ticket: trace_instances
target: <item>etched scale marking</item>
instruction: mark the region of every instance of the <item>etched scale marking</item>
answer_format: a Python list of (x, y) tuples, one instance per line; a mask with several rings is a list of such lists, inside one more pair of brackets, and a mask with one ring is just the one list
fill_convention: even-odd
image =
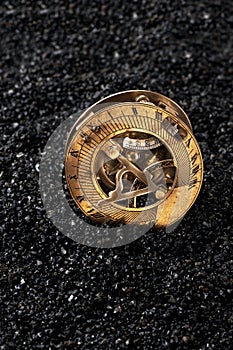
[[(190, 130), (178, 119), (176, 114), (170, 116), (170, 112), (149, 104), (136, 104), (132, 103), (113, 105), (107, 109), (88, 115), (87, 121), (77, 132), (71, 144), (66, 158), (68, 173), (67, 180), (72, 195), (83, 212), (88, 216), (97, 221), (118, 222), (123, 222), (127, 223), (137, 221), (143, 211), (141, 222), (162, 222), (162, 217), (156, 218), (157, 210), (160, 204), (148, 204), (144, 207), (137, 207), (137, 201), (129, 208), (126, 199), (99, 205), (100, 199), (108, 199), (117, 183), (117, 173), (123, 167), (133, 167), (131, 158), (126, 158), (127, 153), (131, 157), (138, 153), (143, 152), (140, 158), (143, 162), (150, 153), (145, 152), (156, 152), (156, 148), (167, 148), (174, 158), (174, 163), (167, 164), (168, 169), (176, 163), (178, 177), (177, 184), (183, 191), (190, 191), (190, 203), (186, 207), (191, 206), (199, 190), (202, 179), (203, 170), (201, 157), (199, 148)], [(114, 138), (120, 142), (120, 147), (114, 149), (114, 142), (112, 153), (103, 152), (104, 145)], [(166, 215), (168, 220), (177, 194), (172, 192), (168, 199), (170, 211)], [(103, 159), (102, 173), (95, 174), (100, 168), (96, 163), (98, 159)], [(187, 134), (181, 137), (177, 126), (183, 128)], [(139, 178), (144, 178), (140, 175), (144, 170), (139, 167), (138, 173)], [(72, 173), (72, 168), (77, 169), (77, 174)], [(104, 188), (109, 185), (110, 189), (104, 192)], [(134, 174), (134, 169), (128, 180)], [(148, 135), (144, 138), (139, 135)], [(105, 185), (101, 186), (101, 180)], [(117, 167), (120, 162), (119, 170)]]

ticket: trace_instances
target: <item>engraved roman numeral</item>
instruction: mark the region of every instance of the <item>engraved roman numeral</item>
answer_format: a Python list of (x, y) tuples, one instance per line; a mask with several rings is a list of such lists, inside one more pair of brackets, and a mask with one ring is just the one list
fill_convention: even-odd
[(195, 176), (198, 172), (200, 169), (199, 164), (195, 166), (192, 170), (192, 176)]
[(77, 150), (73, 150), (69, 152), (71, 156), (75, 157), (76, 159), (79, 155), (79, 151)]
[(196, 152), (191, 158), (192, 165), (194, 165), (197, 159), (198, 155)]
[(81, 134), (80, 134), (84, 141), (88, 143), (88, 141), (89, 143), (91, 139), (90, 135), (89, 135), (85, 132), (81, 132)]
[(189, 189), (188, 187), (189, 190), (196, 186), (197, 182), (198, 182), (196, 177), (190, 181), (189, 184)]
[(105, 217), (105, 216), (98, 212), (94, 212), (96, 213), (91, 214), (91, 218), (92, 217), (96, 219), (100, 219), (104, 217)]
[(97, 125), (95, 125), (89, 124), (88, 127), (92, 132), (97, 133), (99, 132), (101, 127)]
[[(201, 169), (198, 163), (197, 165), (192, 168), (190, 179), (188, 190), (189, 188), (189, 190), (196, 186), (197, 182), (201, 182), (199, 181), (198, 181), (196, 176), (198, 172)], [(196, 158), (195, 159), (196, 161)]]
[(190, 147), (191, 137), (185, 142), (185, 145), (189, 148)]
[(75, 175), (69, 175), (69, 178), (70, 180), (73, 179), (77, 180), (78, 177), (77, 174)]
[(85, 199), (84, 196), (76, 196), (76, 198), (79, 202), (80, 203)]

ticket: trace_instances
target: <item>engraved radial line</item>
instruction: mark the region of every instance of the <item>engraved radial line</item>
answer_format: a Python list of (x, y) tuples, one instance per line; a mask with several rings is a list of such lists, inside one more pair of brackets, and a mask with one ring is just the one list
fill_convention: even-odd
[(107, 135), (101, 127), (100, 126), (100, 130), (97, 132), (100, 133), (102, 137), (101, 140), (103, 140)]
[(177, 158), (178, 166), (179, 167), (181, 167), (179, 168), (183, 170), (179, 173), (179, 178), (181, 182), (181, 183), (185, 183), (188, 180), (189, 176), (189, 166), (188, 168), (183, 166), (184, 164), (184, 160), (179, 152), (179, 149), (178, 152)]
[(80, 151), (79, 157), (77, 158), (80, 158), (82, 154), (84, 157), (88, 154), (89, 154), (89, 152), (83, 148), (80, 150)]
[[(99, 197), (97, 196), (95, 196), (91, 194), (88, 195), (91, 196), (91, 201), (90, 201), (94, 207), (96, 206), (99, 200)], [(84, 192), (85, 194), (87, 193), (85, 192)]]
[(139, 214), (140, 216), (140, 212), (128, 212), (125, 216), (127, 220), (127, 221), (132, 222), (136, 219)]
[(83, 183), (81, 180), (82, 184), (82, 187), (88, 190), (88, 189), (92, 192), (94, 193), (92, 194), (97, 194), (94, 187), (93, 188), (93, 183), (91, 181), (87, 181)]
[(162, 132), (163, 126), (162, 128), (162, 123), (160, 121), (160, 129), (159, 127), (161, 137), (162, 137), (163, 131)]
[(177, 147), (177, 144), (175, 139), (172, 135), (168, 134), (168, 142), (174, 153), (176, 153), (178, 158), (180, 159), (181, 158), (180, 155), (180, 147)]
[(143, 125), (143, 126), (146, 130), (148, 126), (147, 125), (147, 115), (144, 116), (143, 114), (141, 117), (141, 121)]
[[(83, 143), (84, 142), (80, 143), (77, 141), (76, 141), (79, 146), (81, 146), (81, 149), (83, 147)], [(79, 134), (79, 138), (80, 140), (80, 136)]]
[(85, 159), (91, 160), (93, 156), (93, 152), (94, 154), (93, 150), (93, 148), (91, 153), (91, 150), (85, 154), (86, 155), (82, 157)]
[(101, 210), (105, 211), (109, 214), (115, 214), (116, 212), (116, 208), (115, 208), (107, 203), (105, 204), (101, 207)]
[(80, 151), (80, 155), (84, 153), (85, 155), (85, 156), (90, 154), (91, 152), (92, 154), (93, 148), (93, 147), (90, 148), (85, 145), (84, 145), (82, 149)]
[(145, 222), (146, 221), (150, 221), (151, 220), (150, 215), (149, 213), (145, 212), (143, 215), (143, 221)]
[(169, 141), (168, 139), (171, 148), (172, 148), (173, 151), (176, 155), (176, 157), (180, 164), (180, 161), (182, 158), (180, 154), (181, 151), (179, 147), (178, 148), (174, 141), (174, 136), (173, 138), (170, 134), (169, 137)]
[(82, 183), (82, 187), (85, 193), (87, 194), (87, 193), (91, 194), (91, 198), (95, 196), (96, 196), (95, 190), (93, 189), (92, 184), (87, 185), (86, 183), (85, 185), (83, 184)]
[[(134, 219), (138, 219), (138, 215), (139, 215), (141, 214), (141, 212), (137, 212), (134, 214), (138, 214), (136, 215), (134, 215), (133, 219), (136, 220)], [(144, 217), (144, 212), (143, 215), (140, 220), (142, 219), (143, 221)]]
[(86, 179), (81, 179), (82, 187), (85, 188), (92, 188), (94, 193), (95, 191), (95, 187), (94, 189), (93, 183), (90, 178)]
[(142, 129), (142, 126), (140, 124), (140, 120), (138, 114), (134, 114), (136, 115), (134, 117), (137, 123), (137, 127), (140, 129)]
[(129, 116), (126, 116), (126, 120), (128, 125), (128, 128), (131, 128), (132, 127), (131, 122)]
[(105, 135), (106, 136), (110, 135), (109, 134), (109, 131), (105, 125), (103, 124), (102, 123), (102, 128), (106, 130)]
[(115, 124), (116, 128), (115, 130), (119, 130), (123, 129), (123, 128), (118, 121), (115, 120)]
[(93, 147), (90, 148), (85, 145), (84, 144), (81, 150), (80, 149), (80, 154), (85, 153), (83, 154), (88, 155), (93, 152)]
[(114, 118), (110, 112), (108, 110), (107, 112), (108, 114), (113, 121), (114, 119)]
[(90, 195), (91, 196), (88, 198), (94, 199), (92, 198), (97, 198), (97, 199), (101, 198), (99, 196), (95, 191), (96, 190), (92, 188), (91, 185), (89, 186), (83, 186), (83, 190), (84, 190), (86, 194)]
[(92, 202), (94, 201), (92, 200), (99, 201), (99, 196), (97, 195), (92, 191), (87, 189), (88, 188), (83, 188), (83, 190), (85, 194), (89, 199), (90, 197)]
[(148, 121), (150, 125), (149, 127), (150, 129), (151, 130), (156, 132), (158, 130), (155, 129), (154, 120), (150, 118), (149, 117), (149, 121)]
[(81, 174), (85, 174), (85, 176), (88, 175), (90, 176), (91, 175), (89, 170), (85, 167), (85, 169), (79, 168), (79, 172), (77, 173)]
[(78, 168), (79, 168), (80, 170), (83, 165), (86, 166), (90, 166), (90, 162), (89, 162), (85, 159), (83, 159), (79, 164)]
[[(101, 130), (99, 130), (98, 133), (93, 131), (91, 131), (93, 135), (94, 136), (91, 136), (93, 141), (94, 139), (95, 141), (96, 142), (94, 143), (99, 144), (100, 140), (102, 140), (104, 137), (105, 136), (101, 134)], [(98, 137), (98, 140), (95, 139)]]
[(152, 123), (150, 118), (147, 118), (147, 122), (146, 120), (148, 130), (151, 130), (149, 131), (155, 132), (155, 126), (153, 129)]
[(129, 127), (125, 122), (125, 118), (124, 117), (120, 117), (120, 120), (123, 126), (123, 129), (128, 129)]
[(122, 219), (123, 216), (123, 219), (125, 215), (124, 211), (121, 210), (118, 215), (118, 212), (117, 215), (114, 216), (118, 218), (116, 219)]
[(126, 116), (123, 110), (121, 109), (122, 115), (124, 119)]
[(156, 215), (154, 215), (154, 214), (150, 212), (149, 215), (149, 219), (150, 221), (154, 221), (156, 219)]
[(181, 160), (183, 161), (185, 157), (185, 153), (184, 151), (183, 144), (179, 144), (178, 141), (177, 141), (174, 139), (176, 142), (173, 142), (173, 146), (176, 151), (177, 149), (177, 152)]
[[(86, 163), (86, 164), (84, 163), (80, 165), (79, 169), (79, 173), (84, 173), (89, 175), (90, 177), (91, 175), (91, 170), (89, 169), (90, 165), (91, 164)], [(82, 180), (84, 181), (88, 181), (88, 179), (84, 178), (86, 179), (81, 179), (82, 182)]]
[[(89, 142), (87, 142), (84, 140), (85, 145), (86, 144), (90, 143), (91, 145), (92, 142), (96, 144), (97, 144), (97, 143), (94, 138), (87, 133), (89, 132), (89, 128), (88, 130), (84, 130), (84, 133), (87, 134), (89, 135), (87, 136), (90, 136), (91, 140), (90, 138)], [(82, 137), (81, 134), (80, 136)]]
[(155, 125), (156, 129), (156, 131), (158, 131), (159, 136), (161, 133), (161, 122), (157, 121)]
[(83, 187), (83, 185), (84, 185), (82, 180), (81, 180), (79, 176), (90, 177), (90, 173), (88, 171), (84, 172), (85, 171), (80, 171), (78, 175), (78, 180), (79, 184)]
[(103, 129), (103, 131), (105, 134), (105, 136), (108, 136), (109, 135), (109, 131), (104, 123), (102, 123), (102, 122), (99, 118), (98, 120), (101, 125), (101, 129), (102, 128), (106, 130), (106, 133)]
[(139, 118), (139, 122), (142, 128), (145, 129), (146, 129), (146, 125), (145, 121), (146, 117), (142, 115), (140, 115)]
[(96, 145), (92, 145), (91, 143), (85, 143), (84, 142), (83, 147), (85, 147), (89, 150), (92, 150), (94, 146), (95, 148), (96, 146), (97, 145), (99, 144), (97, 142)]
[(166, 140), (164, 136), (164, 129), (161, 124), (161, 130), (160, 128), (161, 132), (161, 136), (163, 140), (165, 139), (166, 141), (167, 139)]
[(135, 125), (135, 119), (133, 115), (129, 115), (131, 125), (135, 128), (137, 128), (137, 125)]
[(148, 117), (145, 118), (146, 129), (149, 130)]
[(93, 148), (95, 147), (90, 148), (85, 145), (84, 145), (81, 151), (80, 150), (80, 154), (83, 154), (84, 152), (85, 157), (86, 157), (91, 154), (93, 153)]
[(127, 222), (131, 221), (131, 217), (129, 213), (126, 214), (125, 212), (124, 217), (125, 221)]
[(113, 132), (115, 132), (115, 122), (114, 124), (112, 123), (108, 124), (107, 127), (111, 130), (111, 134)]
[(144, 126), (145, 129), (148, 129), (147, 119), (148, 115), (146, 112), (147, 115), (146, 116), (142, 116), (142, 119)]
[(172, 136), (168, 133), (168, 140), (167, 140), (169, 144), (173, 151), (176, 151), (176, 148), (174, 142), (174, 137)]
[(122, 216), (118, 214), (120, 213), (113, 210), (108, 209), (110, 208), (105, 208), (104, 210), (105, 214), (107, 214), (110, 218), (114, 220), (122, 218), (120, 217)]
[(182, 155), (180, 152), (179, 157), (180, 155), (180, 160), (181, 164), (185, 164), (188, 158), (186, 154)]
[(142, 115), (138, 115), (137, 117), (138, 119), (139, 125), (141, 129), (145, 129), (145, 123), (143, 122)]
[(122, 217), (122, 215), (124, 219), (125, 215), (126, 215), (124, 210), (120, 210), (118, 217), (120, 220)]
[(186, 152), (186, 150), (183, 144), (182, 143), (181, 152), (180, 150), (180, 155), (182, 159), (182, 162), (185, 162), (185, 159), (187, 162), (188, 156)]
[(132, 115), (133, 121), (134, 119), (134, 124), (136, 128), (139, 128), (138, 121), (136, 115), (134, 115), (136, 114)]
[(104, 128), (108, 131), (107, 132), (106, 136), (115, 131), (112, 127), (110, 123), (106, 125), (104, 124), (102, 124), (103, 128)]
[(117, 209), (111, 206), (108, 206), (104, 208), (108, 214), (108, 215), (112, 216), (110, 215), (114, 215), (114, 217), (119, 218), (121, 218), (121, 211), (118, 210), (117, 212)]
[(99, 143), (95, 140), (95, 137), (94, 139), (91, 135), (90, 138), (91, 136), (91, 142), (95, 142), (93, 143), (97, 144)]
[(78, 167), (80, 167), (83, 165), (81, 164), (85, 164), (89, 166), (90, 166), (91, 162), (91, 157), (87, 156), (89, 157), (84, 157), (79, 160)]
[(115, 119), (115, 123), (120, 125), (120, 128), (123, 129), (124, 129), (124, 127), (122, 123), (121, 122), (121, 118), (119, 117), (118, 116), (117, 121)]
[(81, 151), (79, 158), (79, 161), (81, 158), (81, 160), (85, 159), (89, 159), (90, 160), (91, 159), (93, 154), (92, 153), (94, 152), (89, 153), (91, 152), (84, 152), (84, 155)]
[(183, 151), (181, 144), (179, 144), (179, 143), (174, 136), (170, 135), (169, 135), (171, 140), (172, 146), (173, 148), (177, 150), (180, 155)]
[(97, 196), (93, 197), (95, 196), (91, 195), (91, 199), (90, 203), (92, 203), (92, 206), (95, 207), (96, 207), (98, 202), (99, 202), (100, 198)]
[(132, 211), (127, 211), (127, 214), (125, 214), (127, 219), (129, 220), (132, 219), (136, 219), (139, 214), (140, 216), (141, 211), (134, 212)]
[(95, 190), (93, 188), (93, 183), (90, 181), (82, 182), (85, 181), (85, 179), (83, 179), (83, 181), (79, 181), (81, 186), (83, 187), (81, 188), (92, 189), (93, 193), (95, 193)]
[(123, 118), (126, 128), (127, 128), (127, 129), (131, 127), (130, 122), (129, 124), (129, 119), (126, 117)]

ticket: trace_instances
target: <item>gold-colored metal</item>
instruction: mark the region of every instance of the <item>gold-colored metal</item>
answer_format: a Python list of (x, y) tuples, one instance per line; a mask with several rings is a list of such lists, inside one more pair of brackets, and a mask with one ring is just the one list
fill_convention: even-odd
[(160, 94), (149, 91), (140, 90), (133, 90), (114, 94), (96, 103), (83, 113), (71, 130), (67, 143), (65, 165), (66, 180), (71, 194), (78, 207), (93, 221), (110, 223), (119, 222), (124, 224), (135, 223), (139, 225), (153, 223), (155, 227), (162, 227), (169, 226), (181, 219), (195, 201), (201, 187), (203, 176), (203, 164), (200, 149), (192, 131), (192, 126), (186, 114), (175, 102)]

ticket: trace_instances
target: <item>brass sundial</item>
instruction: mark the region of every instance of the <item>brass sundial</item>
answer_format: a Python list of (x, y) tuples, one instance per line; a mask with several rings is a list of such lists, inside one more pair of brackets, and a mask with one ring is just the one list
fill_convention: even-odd
[(135, 90), (117, 93), (98, 102), (85, 111), (73, 127), (69, 136), (67, 144), (65, 164), (66, 179), (70, 193), (74, 201), (84, 214), (94, 221), (99, 222), (128, 224), (133, 223), (140, 225), (151, 223), (156, 227), (164, 227), (169, 226), (181, 219), (197, 198), (202, 183), (203, 173), (203, 164), (200, 149), (193, 133), (191, 124), (186, 114), (175, 102), (160, 94), (142, 90)]

